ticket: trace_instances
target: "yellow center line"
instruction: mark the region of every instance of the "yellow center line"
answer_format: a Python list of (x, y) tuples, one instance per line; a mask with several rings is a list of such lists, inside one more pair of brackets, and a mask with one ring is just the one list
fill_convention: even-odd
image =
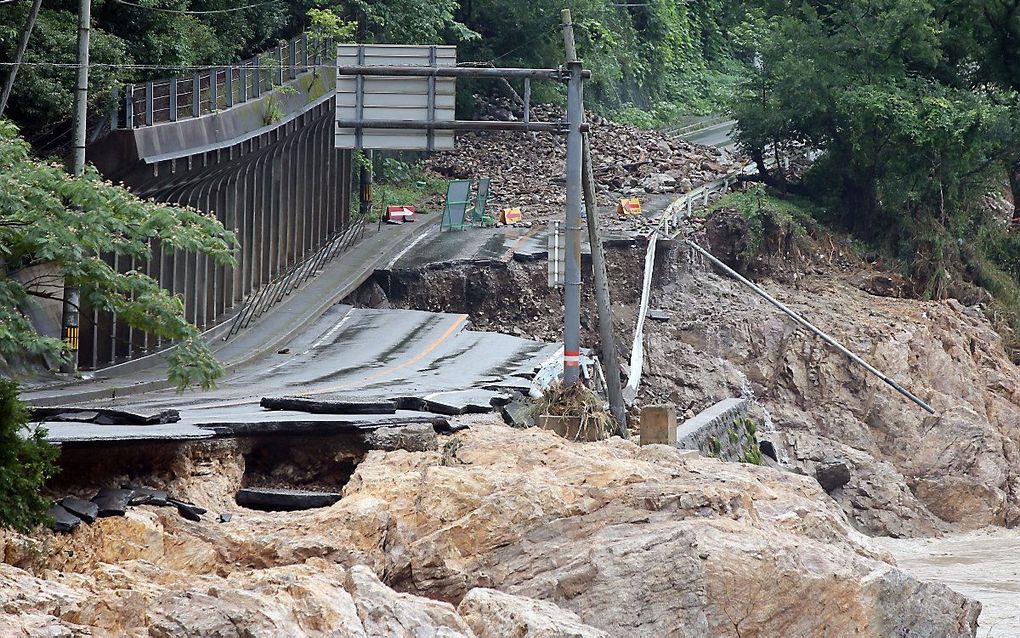
[(375, 373), (361, 378), (356, 381), (314, 390), (303, 393), (297, 396), (309, 396), (327, 393), (348, 388), (354, 383), (368, 383), (389, 375), (409, 366), (419, 362), (431, 353), (451, 336), (468, 319), (468, 315), (462, 314), (457, 316), (456, 320), (443, 334), (412, 358), (396, 366), (385, 368)]
[(504, 254), (501, 261), (508, 261), (512, 256), (518, 247), (538, 230), (539, 226), (534, 226), (516, 240)]

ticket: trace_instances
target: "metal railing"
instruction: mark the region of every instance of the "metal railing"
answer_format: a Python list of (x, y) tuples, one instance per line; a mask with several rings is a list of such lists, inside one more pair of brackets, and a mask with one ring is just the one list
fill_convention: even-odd
[(190, 75), (126, 85), (121, 89), (114, 88), (109, 123), (110, 130), (137, 128), (203, 116), (260, 98), (263, 94), (318, 66), (333, 60), (332, 41), (304, 33), (266, 52), (237, 63), (196, 71)]
[(363, 237), (366, 229), (366, 217), (363, 217), (342, 232), (335, 235), (318, 250), (303, 261), (296, 264), (265, 285), (255, 290), (246, 297), (227, 334), (223, 337), (224, 341), (246, 328), (254, 321), (313, 276), (327, 263), (350, 248), (356, 240)]
[[(711, 182), (706, 183), (676, 198), (663, 212), (660, 216), (657, 230), (668, 237), (671, 230), (677, 228), (683, 219), (690, 217), (694, 209), (707, 207), (713, 197), (726, 195), (737, 182), (743, 177), (757, 172), (757, 167), (753, 164), (747, 164), (741, 168)], [(773, 168), (777, 163), (774, 158), (770, 157), (765, 159), (766, 168)]]

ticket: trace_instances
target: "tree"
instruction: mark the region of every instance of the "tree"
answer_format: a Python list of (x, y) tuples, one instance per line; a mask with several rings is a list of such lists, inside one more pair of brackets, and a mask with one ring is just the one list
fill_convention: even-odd
[(55, 461), (58, 454), (57, 449), (44, 440), (45, 432), (38, 428), (27, 430), (27, 409), (17, 398), (17, 385), (9, 379), (0, 379), (0, 527), (11, 527), (20, 531), (27, 531), (44, 520), (51, 501), (40, 494), (42, 486), (56, 471)]
[(168, 248), (206, 253), (220, 264), (232, 264), (236, 239), (215, 218), (195, 210), (141, 200), (123, 188), (104, 181), (91, 166), (81, 178), (71, 178), (59, 165), (32, 160), (29, 147), (12, 123), (0, 119), (0, 356), (17, 359), (26, 355), (62, 356), (60, 340), (38, 334), (26, 315), (33, 297), (53, 298), (52, 286), (37, 280), (21, 281), (18, 275), (27, 268), (46, 264), (61, 278), (81, 286), (81, 299), (94, 309), (116, 313), (127, 325), (179, 343), (169, 358), (171, 379), (180, 389), (194, 383), (209, 387), (223, 371), (196, 328), (184, 318), (182, 301), (161, 288), (156, 280), (136, 270), (120, 273), (100, 257), (106, 255), (148, 260), (154, 240)]
[(833, 197), (849, 228), (868, 240), (889, 235), (889, 230), (911, 233), (935, 223), (945, 226), (951, 216), (968, 210), (988, 177), (986, 170), (1001, 156), (1001, 141), (996, 134), (1008, 113), (989, 95), (947, 80), (945, 36), (933, 5), (915, 0), (867, 0), (852, 3), (817, 0), (791, 8), (780, 2), (768, 8), (756, 43), (760, 64), (749, 71), (735, 109), (740, 125), (739, 141), (759, 160), (773, 149), (801, 145), (826, 151), (816, 168), (814, 184)]

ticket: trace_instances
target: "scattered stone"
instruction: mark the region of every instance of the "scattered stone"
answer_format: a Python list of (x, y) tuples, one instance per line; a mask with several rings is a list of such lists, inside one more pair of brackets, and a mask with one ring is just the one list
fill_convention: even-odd
[[(696, 145), (664, 133), (611, 122), (594, 114), (587, 114), (590, 126), (598, 209), (607, 212), (615, 210), (620, 196), (689, 191), (697, 184), (713, 181), (734, 168), (741, 158), (723, 158), (719, 150)], [(564, 179), (565, 143), (557, 136), (547, 135), (537, 136), (522, 144), (520, 134), (511, 132), (473, 132), (457, 135), (457, 150), (437, 153), (426, 160), (427, 168), (449, 179), (489, 177), (493, 180), (489, 202), (493, 210), (520, 206), (528, 221), (540, 223), (548, 218), (561, 215), (565, 202)], [(534, 104), (531, 115), (540, 121), (561, 121), (564, 115), (561, 107)], [(494, 99), (484, 99), (476, 109), (511, 111), (518, 117), (522, 116), (521, 106)]]
[(218, 519), (220, 523), (229, 523), (232, 519), (232, 514), (228, 512), (223, 512), (219, 514)]
[(510, 636), (542, 638), (608, 638), (609, 634), (582, 622), (579, 616), (552, 603), (484, 588), (473, 588), (462, 600), (457, 610), (478, 638), (502, 638)]
[(851, 476), (850, 470), (846, 463), (842, 461), (830, 461), (819, 464), (815, 469), (815, 477), (824, 490), (829, 493), (849, 483)]
[(407, 426), (379, 428), (367, 434), (365, 440), (371, 448), (389, 451), (402, 450), (414, 452), (432, 451), (439, 449), (437, 432), (431, 424), (412, 424)]
[(62, 507), (82, 520), (90, 524), (94, 522), (99, 514), (99, 508), (96, 503), (79, 498), (71, 495), (65, 497), (59, 502)]
[(58, 504), (55, 504), (47, 510), (46, 515), (53, 520), (49, 527), (54, 531), (60, 533), (68, 533), (72, 531), (81, 523), (82, 519), (77, 516)]
[(671, 315), (667, 312), (662, 310), (656, 309), (649, 309), (647, 313), (647, 318), (655, 321), (662, 322), (667, 322), (671, 319)]
[(130, 501), (134, 494), (134, 490), (129, 489), (111, 488), (103, 488), (91, 499), (98, 507), (98, 517), (123, 516), (126, 511)]
[(132, 488), (134, 493), (129, 502), (129, 505), (134, 506), (145, 504), (157, 506), (165, 506), (169, 505), (169, 498), (167, 492), (162, 490), (157, 490), (145, 487)]
[(238, 491), (235, 499), (238, 505), (252, 509), (264, 511), (293, 511), (327, 507), (334, 504), (340, 500), (342, 495), (338, 493), (291, 489), (253, 488), (245, 488)]

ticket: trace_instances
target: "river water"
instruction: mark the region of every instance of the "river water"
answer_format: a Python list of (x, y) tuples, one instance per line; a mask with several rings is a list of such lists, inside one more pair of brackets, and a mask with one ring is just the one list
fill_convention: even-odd
[(979, 619), (978, 638), (1020, 638), (1020, 530), (990, 529), (947, 535), (942, 538), (920, 539), (874, 539), (894, 555), (900, 567), (910, 572), (920, 579), (941, 582), (958, 592), (980, 601), (983, 606)]

